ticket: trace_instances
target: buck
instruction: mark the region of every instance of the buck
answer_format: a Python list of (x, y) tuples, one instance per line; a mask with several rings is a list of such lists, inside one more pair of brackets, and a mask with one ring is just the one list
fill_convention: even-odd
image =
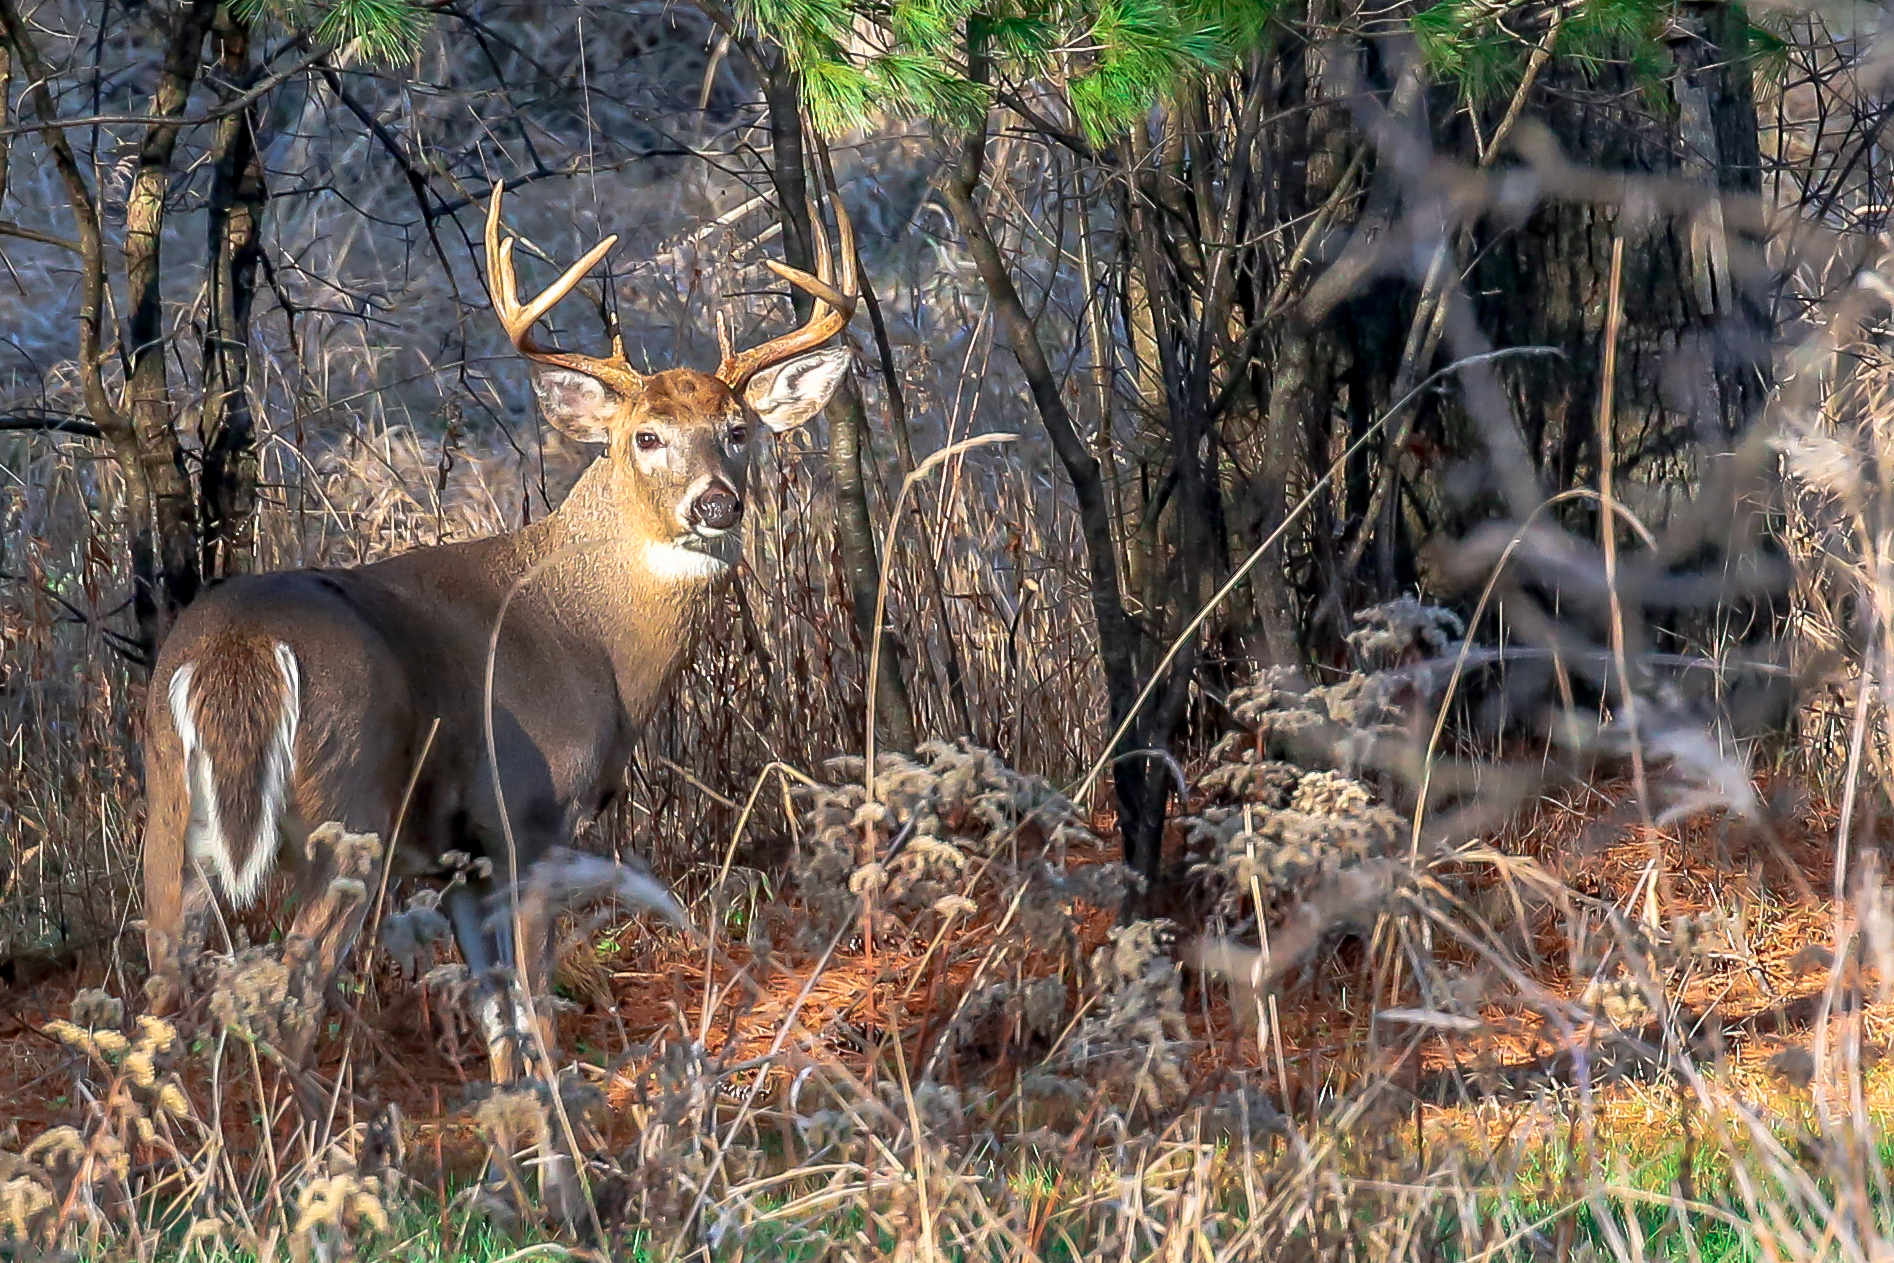
[[(537, 403), (548, 421), (576, 442), (604, 446), (557, 511), (518, 532), (413, 551), (355, 569), (303, 570), (231, 579), (183, 612), (163, 647), (150, 687), (145, 755), (150, 808), (142, 850), (153, 1008), (167, 1012), (183, 1001), (218, 898), (234, 909), (252, 903), (279, 868), (297, 869), (300, 902), (285, 942), (298, 947), (318, 1006), (366, 917), (367, 899), (338, 918), (320, 897), (338, 875), (337, 857), (319, 843), (325, 821), (382, 838), (393, 876), (440, 876), (448, 853), (488, 858), (495, 878), (450, 885), (444, 905), (461, 951), (476, 979), (513, 960), (505, 918), (488, 917), (494, 881), (566, 845), (617, 794), (635, 742), (685, 662), (738, 558), (747, 474), (762, 432), (798, 427), (823, 407), (848, 367), (847, 351), (823, 346), (847, 326), (857, 295), (853, 230), (838, 203), (840, 279), (826, 239), (818, 240), (817, 276), (771, 261), (768, 266), (816, 300), (799, 330), (739, 353), (720, 335), (723, 361), (712, 375), (679, 367), (647, 376), (633, 369), (616, 334), (606, 359), (541, 347), (530, 331), (616, 244), (607, 236), (529, 304), (520, 302), (510, 234), (502, 241), (500, 185), (489, 203), (484, 249), (492, 304), (514, 347), (531, 363)], [(518, 1018), (497, 984), (475, 991), (496, 1079), (518, 1073)], [(300, 1062), (318, 1023), (283, 1053)]]

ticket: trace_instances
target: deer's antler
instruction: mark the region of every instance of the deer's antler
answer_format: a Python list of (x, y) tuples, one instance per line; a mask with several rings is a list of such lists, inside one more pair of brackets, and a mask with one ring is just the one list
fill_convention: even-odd
[(834, 205), (840, 240), (840, 276), (838, 280), (830, 244), (818, 216), (811, 207), (811, 222), (816, 237), (817, 267), (816, 276), (773, 260), (766, 261), (768, 267), (789, 282), (814, 296), (816, 300), (808, 322), (796, 331), (741, 352), (726, 352), (715, 376), (739, 393), (757, 373), (821, 346), (842, 331), (851, 319), (859, 294), (853, 226), (837, 196)]
[(517, 239), (511, 236), (501, 239), (501, 210), (504, 182), (496, 182), (489, 203), (485, 236), (485, 252), (492, 305), (518, 352), (535, 362), (573, 370), (595, 377), (615, 393), (629, 397), (641, 391), (646, 378), (628, 363), (621, 336), (613, 335), (613, 354), (607, 359), (539, 347), (530, 334), (532, 327), (616, 245), (617, 235), (608, 236), (597, 244), (529, 304), (521, 305), (512, 255)]

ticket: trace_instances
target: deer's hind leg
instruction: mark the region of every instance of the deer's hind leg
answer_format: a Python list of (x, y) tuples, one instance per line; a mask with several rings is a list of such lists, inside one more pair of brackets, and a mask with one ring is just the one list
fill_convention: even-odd
[(309, 832), (304, 843), (305, 857), (296, 914), (284, 940), (282, 962), (289, 974), (282, 1052), (291, 1065), (304, 1065), (320, 1031), (327, 994), (363, 926), (380, 882), (383, 848), (381, 837), (372, 833), (356, 834), (331, 821)]
[(145, 904), (145, 935), (150, 974), (143, 989), (148, 1009), (155, 1017), (178, 1013), (193, 996), (192, 972), (204, 951), (214, 907), (210, 886), (196, 866), (181, 856), (174, 865), (165, 854), (156, 856), (148, 843), (144, 866)]
[(147, 754), (148, 813), (140, 851), (145, 899), (144, 916), (148, 963), (151, 971), (144, 990), (152, 1014), (162, 1016), (180, 1011), (191, 999), (191, 971), (204, 949), (213, 910), (211, 887), (189, 855), (186, 838), (190, 807), (174, 736), (167, 745), (161, 737), (152, 737)]
[(281, 959), (288, 972), (289, 1010), (295, 1029), (284, 1029), (284, 1059), (299, 1067), (306, 1063), (319, 1035), (331, 987), (362, 930), (392, 860), (393, 830), (412, 768), (412, 728), (405, 698), (377, 686), (377, 678), (351, 659), (317, 663), (313, 657), (304, 674), (314, 683), (304, 691), (302, 744), (294, 786), (281, 828), (287, 848), (300, 852), (292, 864), (298, 874), (295, 914), (284, 938)]

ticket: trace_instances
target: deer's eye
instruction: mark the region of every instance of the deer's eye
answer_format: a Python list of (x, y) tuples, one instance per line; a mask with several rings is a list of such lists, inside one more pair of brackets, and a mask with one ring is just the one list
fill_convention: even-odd
[(637, 432), (634, 440), (638, 450), (647, 452), (656, 450), (664, 445), (657, 433), (647, 430)]
[(743, 426), (735, 426), (728, 432), (728, 441), (731, 445), (740, 447), (746, 443), (750, 435), (749, 429)]

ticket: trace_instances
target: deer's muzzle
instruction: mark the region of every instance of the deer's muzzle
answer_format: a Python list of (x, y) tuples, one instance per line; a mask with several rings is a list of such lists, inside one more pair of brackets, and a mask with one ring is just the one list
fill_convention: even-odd
[(742, 500), (734, 489), (719, 481), (711, 483), (692, 503), (688, 512), (691, 525), (705, 530), (722, 531), (731, 529), (739, 523), (743, 509)]

